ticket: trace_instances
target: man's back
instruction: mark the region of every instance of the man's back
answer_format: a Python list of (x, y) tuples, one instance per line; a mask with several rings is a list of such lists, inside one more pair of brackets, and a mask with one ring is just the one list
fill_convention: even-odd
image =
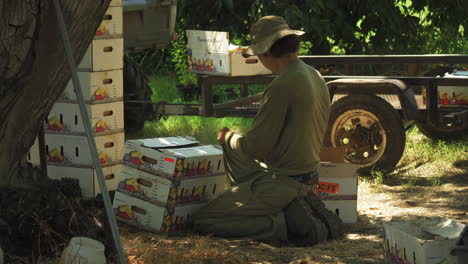
[(273, 81), (270, 89), (281, 89), (281, 92), (271, 91), (275, 95), (280, 94), (286, 105), (282, 106), (288, 108), (284, 122), (284, 127), (267, 162), (267, 164), (272, 162), (271, 166), (282, 168), (293, 171), (298, 174), (318, 170), (319, 162), (319, 156), (318, 156), (328, 122), (330, 104), (329, 93), (326, 85), (320, 74), (313, 68), (307, 65), (300, 60), (291, 63), (281, 75)]

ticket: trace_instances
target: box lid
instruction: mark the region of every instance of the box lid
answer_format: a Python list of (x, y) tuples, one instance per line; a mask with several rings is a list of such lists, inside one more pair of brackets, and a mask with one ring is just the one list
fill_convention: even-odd
[(210, 31), (190, 30), (186, 30), (187, 40), (187, 48), (194, 50), (205, 50), (211, 53), (229, 53), (229, 36), (228, 32)]
[(127, 141), (129, 142), (136, 145), (145, 147), (153, 149), (159, 149), (179, 147), (192, 146), (198, 145), (199, 141), (194, 140), (193, 138), (187, 137), (178, 136), (176, 137), (169, 137), (155, 138), (143, 139), (131, 140)]
[(220, 149), (212, 145), (205, 145), (201, 146), (191, 147), (186, 148), (168, 149), (164, 151), (172, 154), (172, 155), (183, 158), (188, 158), (200, 156), (211, 156), (222, 155), (223, 151)]

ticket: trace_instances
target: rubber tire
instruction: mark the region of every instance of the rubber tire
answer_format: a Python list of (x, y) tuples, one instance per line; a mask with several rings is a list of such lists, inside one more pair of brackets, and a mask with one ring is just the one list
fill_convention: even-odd
[(455, 140), (459, 139), (465, 135), (466, 135), (468, 131), (467, 131), (462, 128), (458, 128), (438, 127), (433, 125), (432, 123), (424, 121), (417, 121), (416, 124), (420, 132), (430, 139), (439, 140)]
[[(151, 101), (152, 91), (148, 84), (148, 78), (142, 70), (141, 67), (126, 56), (124, 56), (124, 69), (123, 73), (124, 89), (124, 99), (126, 103), (128, 100), (147, 101)], [(152, 117), (152, 108), (150, 104), (133, 104), (125, 103), (124, 108), (124, 117), (125, 129), (128, 131), (136, 131), (140, 130), (144, 127), (144, 123)]]
[(388, 102), (381, 98), (373, 95), (357, 94), (353, 94), (342, 98), (334, 103), (331, 107), (330, 112), (329, 124), (327, 130), (324, 141), (324, 144), (329, 147), (333, 147), (331, 139), (331, 130), (338, 117), (347, 111), (355, 109), (361, 109), (372, 113), (379, 121), (381, 125), (386, 132), (386, 136), (387, 140), (384, 152), (380, 159), (368, 166), (361, 168), (357, 171), (361, 174), (369, 174), (373, 170), (378, 170), (387, 173), (393, 170), (403, 155), (406, 140), (404, 126), (400, 115)]

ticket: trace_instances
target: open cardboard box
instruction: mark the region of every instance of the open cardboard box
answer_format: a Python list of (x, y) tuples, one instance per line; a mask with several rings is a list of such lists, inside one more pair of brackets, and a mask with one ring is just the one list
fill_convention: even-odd
[(244, 76), (273, 74), (259, 61), (258, 56), (252, 56), (248, 58), (242, 57), (242, 48), (229, 44), (229, 32), (191, 30), (187, 30), (188, 70), (196, 73), (210, 75)]
[(416, 221), (394, 221), (383, 223), (384, 229), (384, 246), (387, 263), (398, 264), (438, 264), (442, 263), (453, 264), (462, 264), (467, 263), (468, 259), (458, 262), (457, 257), (450, 255), (451, 250), (455, 247), (458, 240), (466, 226), (453, 220), (444, 218), (432, 218), (430, 219), (420, 219)]
[(319, 183), (316, 190), (319, 197), (324, 203), (327, 209), (340, 216), (340, 217), (344, 223), (353, 223), (357, 222), (357, 182), (358, 176), (356, 172), (359, 166), (354, 164), (346, 163), (344, 157), (346, 152), (345, 148), (342, 147), (338, 148), (322, 148), (320, 152), (320, 159), (321, 157)]

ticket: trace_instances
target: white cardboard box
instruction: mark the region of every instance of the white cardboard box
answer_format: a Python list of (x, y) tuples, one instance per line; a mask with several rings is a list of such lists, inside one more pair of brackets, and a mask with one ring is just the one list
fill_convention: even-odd
[[(188, 147), (176, 148), (165, 148), (164, 144), (161, 144), (160, 139), (156, 138), (155, 139), (139, 140), (133, 140), (127, 141), (125, 150), (124, 163), (129, 166), (154, 174), (169, 178), (177, 179), (182, 177), (211, 176), (220, 175), (224, 174), (223, 151), (215, 146), (209, 145)], [(166, 147), (182, 146), (191, 142), (170, 144)]]
[[(111, 70), (113, 71), (93, 72), (78, 72), (78, 76), (84, 99), (89, 103), (100, 102), (119, 101), (123, 100), (123, 70)], [(72, 81), (71, 79), (66, 87), (64, 92), (58, 102), (77, 102), (77, 99)]]
[[(438, 94), (439, 106), (444, 107), (468, 107), (468, 86), (438, 86)], [(427, 105), (426, 93), (426, 89), (423, 89), (422, 93), (423, 99), (423, 103)]]
[(108, 37), (114, 35), (120, 35), (120, 37), (123, 33), (123, 8), (120, 6), (116, 6), (112, 7), (109, 7), (104, 16), (100, 26), (98, 28), (95, 35), (97, 37)]
[[(103, 134), (123, 132), (124, 128), (124, 110), (123, 101), (106, 103), (87, 105), (88, 116), (91, 122), (91, 126), (95, 134)], [(85, 131), (81, 114), (78, 104), (68, 103), (56, 103), (50, 112), (47, 120), (44, 125), (44, 129), (47, 133), (80, 134), (85, 134)]]
[(465, 226), (464, 225), (449, 219), (437, 219), (437, 218), (418, 223), (414, 221), (395, 221), (383, 223), (384, 229), (384, 247), (386, 255), (386, 259), (389, 263), (400, 264), (438, 264), (442, 263), (453, 264), (463, 264), (458, 262), (456, 257), (450, 255), (450, 251), (455, 245)]
[[(93, 162), (90, 150), (88, 144), (87, 136), (68, 135), (60, 134), (46, 134), (45, 136), (47, 159), (49, 165), (80, 167), (93, 167)], [(125, 140), (124, 137), (124, 132), (120, 133), (110, 134), (107, 135), (95, 136), (95, 140), (100, 161), (102, 166), (107, 166), (119, 164), (122, 160)]]
[(122, 4), (123, 0), (112, 0), (110, 4), (110, 7), (115, 6), (122, 6)]
[[(468, 108), (468, 86), (438, 86), (438, 90), (439, 106), (444, 107), (464, 107)], [(444, 77), (449, 78), (468, 78), (468, 71), (458, 71), (451, 74), (446, 73)], [(426, 104), (426, 89), (423, 89), (422, 93), (423, 97), (423, 103)]]
[(242, 57), (242, 50), (235, 46), (229, 45), (229, 36), (228, 32), (205, 31), (193, 30), (186, 30), (187, 37), (188, 65), (188, 70), (197, 73), (211, 75), (245, 76), (256, 75), (262, 75), (271, 74), (271, 71), (265, 68), (255, 55), (246, 59)]
[(163, 207), (116, 191), (113, 203), (113, 210), (117, 219), (131, 225), (157, 232), (173, 232), (184, 231), (192, 228), (192, 220), (191, 215), (203, 205), (201, 204), (193, 204), (169, 208)]
[(92, 40), (92, 43), (86, 52), (86, 53), (78, 67), (79, 71), (89, 71), (93, 72), (100, 71), (107, 71), (112, 70), (123, 69), (123, 38), (114, 38), (112, 39), (96, 39)]
[(226, 183), (226, 176), (224, 175), (205, 177), (200, 177), (178, 180), (172, 180), (142, 171), (135, 168), (124, 165), (121, 171), (118, 186), (119, 191), (138, 198), (146, 200), (150, 202), (164, 206), (173, 206), (182, 204), (206, 202), (218, 194), (224, 191)]
[[(99, 182), (97, 176), (96, 170), (91, 168), (78, 168), (74, 167), (54, 166), (48, 165), (47, 170), (48, 176), (52, 179), (73, 178), (79, 180), (79, 184), (81, 188), (83, 197), (88, 198), (94, 198), (97, 194), (101, 193)], [(118, 178), (122, 165), (116, 165), (112, 166), (102, 167), (108, 191), (113, 191), (117, 190)]]
[(353, 223), (357, 222), (357, 184), (358, 176), (356, 171), (359, 167), (358, 165), (345, 163), (337, 163), (321, 162), (319, 184), (317, 187), (317, 194), (324, 203), (327, 209), (339, 215), (344, 223)]

